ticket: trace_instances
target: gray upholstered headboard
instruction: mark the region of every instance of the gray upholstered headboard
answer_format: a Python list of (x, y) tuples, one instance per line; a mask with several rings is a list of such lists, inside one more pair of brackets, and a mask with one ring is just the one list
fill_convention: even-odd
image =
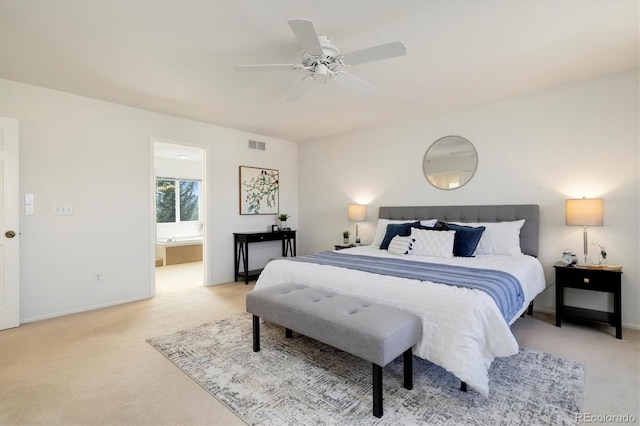
[(538, 257), (539, 205), (481, 205), (479, 206), (423, 206), (405, 207), (383, 206), (379, 208), (379, 218), (397, 220), (419, 220), (436, 219), (440, 221), (475, 222), (493, 222), (512, 221), (526, 219), (520, 233), (520, 244), (523, 253)]

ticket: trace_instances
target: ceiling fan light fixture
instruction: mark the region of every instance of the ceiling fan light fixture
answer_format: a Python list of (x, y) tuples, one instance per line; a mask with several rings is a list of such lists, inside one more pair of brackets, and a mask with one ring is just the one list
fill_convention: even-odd
[(318, 63), (315, 67), (314, 69), (314, 73), (317, 75), (327, 76), (325, 75), (328, 73), (328, 69), (326, 65), (322, 63)]

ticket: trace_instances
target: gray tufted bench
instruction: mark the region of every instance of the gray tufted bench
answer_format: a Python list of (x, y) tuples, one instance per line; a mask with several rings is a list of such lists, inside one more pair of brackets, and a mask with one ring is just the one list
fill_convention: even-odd
[(412, 347), (419, 340), (422, 330), (421, 321), (416, 315), (396, 308), (375, 304), (353, 297), (335, 293), (322, 289), (295, 284), (281, 284), (255, 290), (246, 295), (246, 311), (253, 314), (253, 352), (260, 351), (260, 318), (284, 327), (288, 338), (292, 336), (292, 330), (371, 362), (373, 366), (373, 415), (380, 418), (383, 414), (382, 391), (382, 368), (403, 353), (404, 379), (404, 387), (409, 390), (413, 388), (412, 365)]

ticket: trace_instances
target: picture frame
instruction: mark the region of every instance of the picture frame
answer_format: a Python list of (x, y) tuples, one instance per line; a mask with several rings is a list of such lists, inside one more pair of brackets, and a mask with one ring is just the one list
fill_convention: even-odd
[(239, 211), (240, 215), (271, 215), (278, 214), (279, 210), (279, 171), (275, 169), (262, 168), (247, 166), (239, 166)]
[(278, 232), (280, 231), (278, 225), (272, 225), (271, 227), (271, 231), (274, 232)]

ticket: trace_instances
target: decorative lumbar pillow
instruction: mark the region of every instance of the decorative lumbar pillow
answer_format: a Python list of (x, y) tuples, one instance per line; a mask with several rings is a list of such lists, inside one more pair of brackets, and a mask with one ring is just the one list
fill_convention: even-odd
[(512, 255), (522, 254), (520, 243), (520, 231), (525, 221), (524, 219), (516, 221), (490, 223), (492, 222), (470, 223), (463, 223), (455, 222), (456, 224), (475, 227), (484, 226), (485, 228), (474, 254)]
[(411, 254), (422, 256), (429, 256), (447, 258), (453, 257), (453, 250), (455, 231), (440, 231), (412, 228), (410, 236), (415, 239), (412, 249)]
[(395, 236), (391, 241), (388, 247), (388, 252), (397, 255), (405, 255), (411, 252), (414, 239), (408, 236), (406, 237), (399, 236)]
[(475, 227), (459, 225), (451, 223), (444, 223), (443, 225), (445, 229), (456, 231), (454, 240), (453, 255), (460, 257), (473, 257), (475, 251), (483, 233), (486, 228), (482, 226)]
[(419, 223), (417, 222), (413, 222), (411, 223), (395, 224), (391, 224), (387, 225), (387, 230), (383, 239), (380, 245), (380, 249), (388, 249), (390, 243), (392, 239), (396, 236), (409, 236), (411, 232), (411, 227)]

